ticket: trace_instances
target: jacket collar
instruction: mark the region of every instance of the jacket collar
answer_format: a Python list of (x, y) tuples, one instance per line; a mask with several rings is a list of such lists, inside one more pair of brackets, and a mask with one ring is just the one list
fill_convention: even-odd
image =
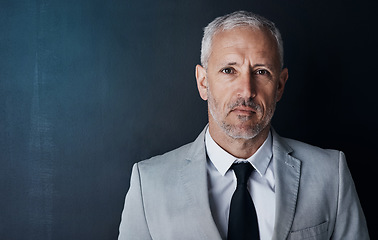
[[(288, 145), (286, 140), (278, 135), (272, 127), (273, 145), (274, 171), (276, 191), (276, 208), (275, 225), (272, 240), (286, 239), (293, 223), (297, 200), (301, 169), (301, 161), (291, 156), (293, 149)], [(202, 132), (192, 144), (187, 153), (186, 161), (180, 173), (184, 188), (186, 188), (188, 203), (193, 205), (193, 217), (197, 219), (194, 226), (203, 238), (200, 239), (221, 239), (220, 235), (212, 216), (210, 208), (207, 184), (206, 153), (205, 144), (205, 133), (208, 126), (206, 126)], [(188, 228), (191, 232), (193, 229)]]
[(196, 221), (189, 221), (190, 226), (187, 226), (188, 231), (188, 235), (182, 235), (185, 236), (193, 236), (193, 231), (195, 231), (197, 236), (200, 236), (196, 239), (216, 240), (221, 238), (220, 234), (211, 213), (208, 193), (207, 176), (206, 161), (205, 138), (206, 126), (199, 136), (197, 138), (191, 145), (187, 153), (185, 161), (180, 171), (182, 185), (185, 189), (187, 202), (191, 210), (192, 208), (191, 217)]
[(293, 223), (297, 202), (301, 170), (301, 161), (291, 156), (293, 149), (288, 145), (286, 140), (278, 135), (272, 127), (273, 139), (273, 158), (276, 192), (276, 211), (274, 232), (272, 238), (273, 240), (286, 239)]

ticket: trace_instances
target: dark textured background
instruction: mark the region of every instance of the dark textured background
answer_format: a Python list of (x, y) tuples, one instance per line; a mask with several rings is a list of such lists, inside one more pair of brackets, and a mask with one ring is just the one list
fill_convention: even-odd
[(267, 0), (235, 1), (112, 0), (106, 1), (90, 0), (0, 0), (0, 239), (11, 240), (36, 239), (100, 239), (116, 239), (125, 195), (128, 189), (131, 167), (134, 162), (165, 152), (195, 139), (207, 122), (206, 103), (201, 100), (196, 90), (194, 68), (199, 61), (202, 28), (216, 16), (242, 9), (256, 12), (276, 22), (282, 33), (285, 46), (285, 59), (290, 75), (283, 100), (279, 104), (274, 120), (275, 129), (282, 135), (327, 148), (337, 148), (345, 152), (367, 218), (372, 239), (378, 237), (374, 219), (376, 208), (374, 197), (376, 171), (377, 99), (377, 15), (372, 1), (347, 1), (311, 0), (277, 1)]

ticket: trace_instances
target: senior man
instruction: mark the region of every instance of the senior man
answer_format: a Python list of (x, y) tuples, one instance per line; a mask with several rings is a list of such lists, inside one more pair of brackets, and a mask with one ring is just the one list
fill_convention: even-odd
[(135, 164), (132, 171), (130, 188), (127, 194), (120, 227), (119, 240), (143, 240), (226, 239), (230, 240), (257, 239), (331, 239), (360, 240), (369, 239), (366, 223), (353, 182), (343, 153), (335, 150), (326, 150), (297, 141), (280, 137), (271, 126), (271, 122), (277, 102), (281, 99), (288, 76), (288, 69), (283, 68), (283, 45), (279, 31), (271, 21), (252, 13), (239, 11), (215, 19), (204, 30), (201, 53), (201, 65), (196, 65), (196, 75), (198, 91), (202, 99), (208, 101), (208, 113), (209, 123), (195, 141), (165, 154)]

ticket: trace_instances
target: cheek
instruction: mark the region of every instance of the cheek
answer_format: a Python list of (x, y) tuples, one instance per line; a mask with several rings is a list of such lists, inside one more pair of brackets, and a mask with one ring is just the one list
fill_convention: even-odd
[(211, 97), (214, 103), (215, 103), (217, 107), (222, 107), (227, 106), (228, 101), (227, 101), (229, 93), (229, 91), (227, 91), (227, 88), (223, 88), (220, 86), (209, 86), (208, 89), (208, 95), (210, 99)]
[(275, 90), (269, 89), (269, 91), (265, 91), (258, 94), (256, 98), (256, 102), (260, 104), (263, 108), (265, 112), (270, 111), (273, 106), (275, 106), (277, 99), (277, 91)]

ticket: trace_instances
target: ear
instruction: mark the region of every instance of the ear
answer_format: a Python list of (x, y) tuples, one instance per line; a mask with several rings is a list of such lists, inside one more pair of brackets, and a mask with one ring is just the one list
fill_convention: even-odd
[(200, 95), (202, 99), (206, 101), (208, 99), (207, 90), (208, 83), (207, 78), (206, 69), (205, 69), (200, 65), (196, 65), (195, 74), (196, 75), (197, 87)]
[(278, 83), (277, 88), (277, 102), (281, 99), (284, 91), (285, 85), (288, 79), (288, 69), (286, 68), (284, 68), (281, 72), (280, 74)]

